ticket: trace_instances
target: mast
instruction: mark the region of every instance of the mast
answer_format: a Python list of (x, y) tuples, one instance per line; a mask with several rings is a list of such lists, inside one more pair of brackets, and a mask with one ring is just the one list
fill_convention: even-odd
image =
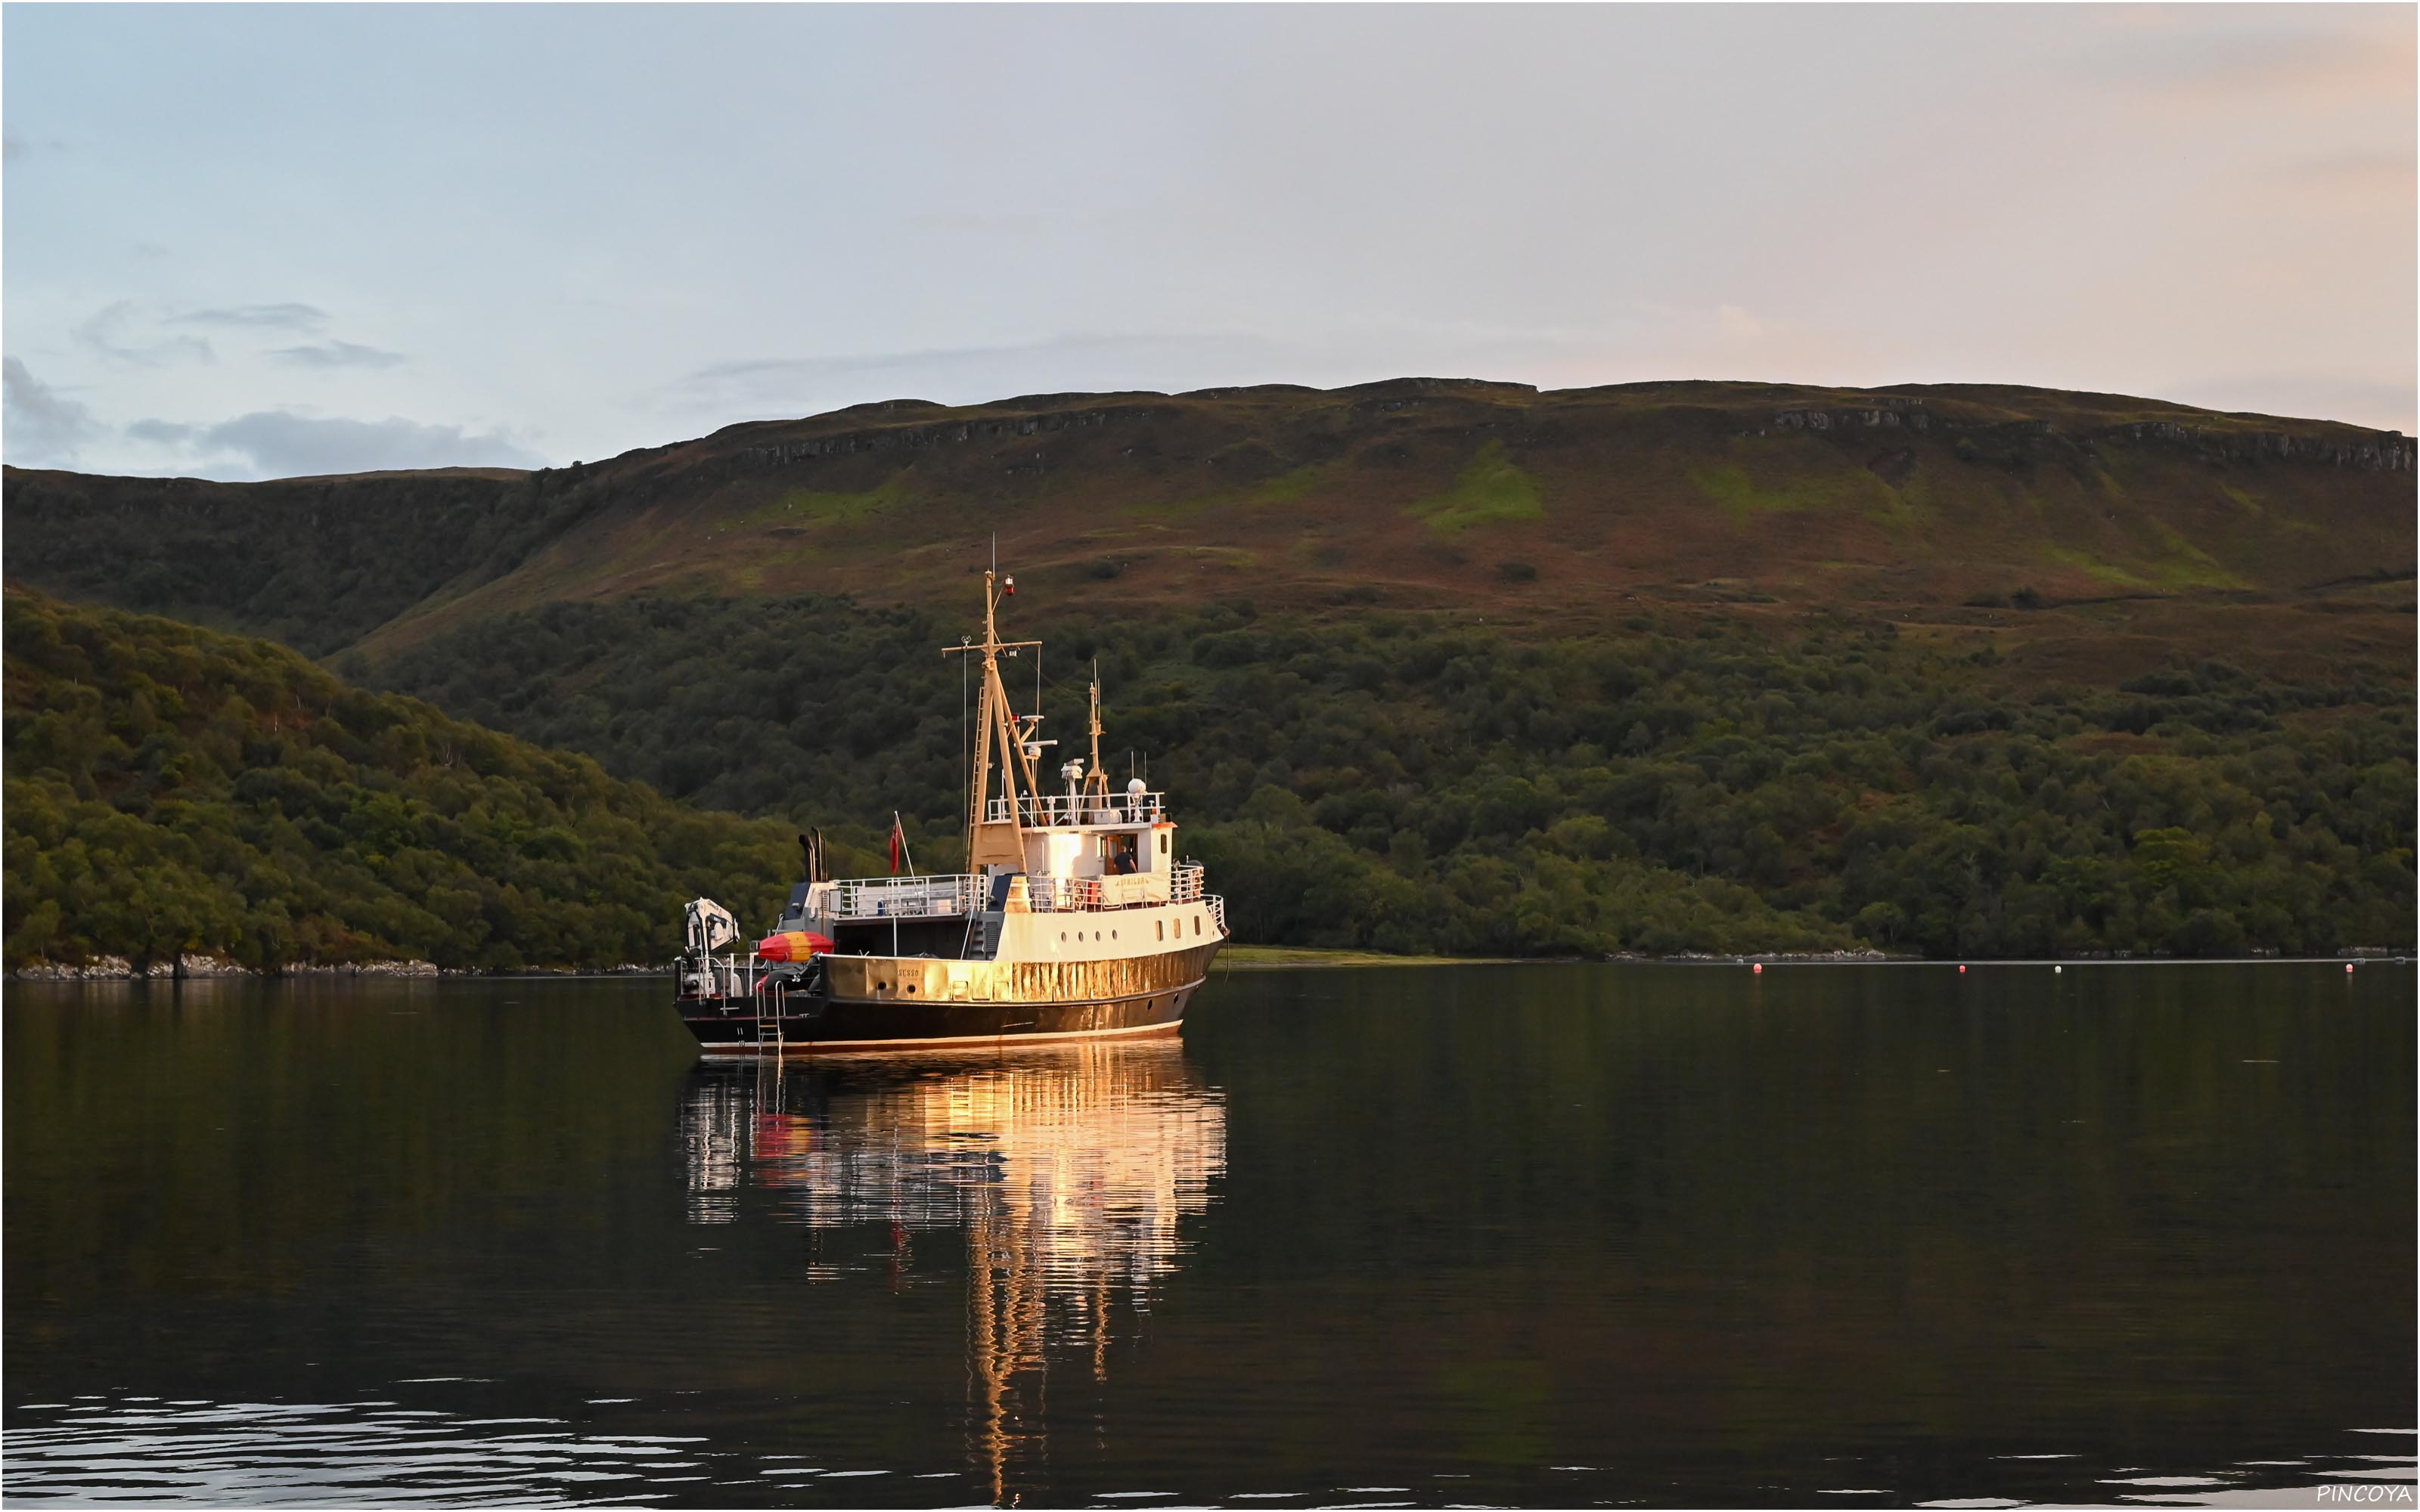
[(1095, 812), (1108, 805), (1106, 779), (1101, 762), (1099, 742), (1103, 730), (1100, 718), (1100, 686), (1098, 680), (1097, 657), (1094, 657), (1090, 687), (1090, 762), (1082, 791), (1084, 795), (1095, 800), (1097, 806), (1086, 806), (1087, 811)]
[[(983, 665), (969, 794), (966, 865), (970, 872), (993, 865), (1021, 872), (1025, 867), (1019, 781), (1027, 797), (1039, 793), (1030, 744), (1038, 715), (1016, 716), (1011, 706), (997, 664), (1001, 654), (1041, 644), (1038, 640), (1002, 642), (998, 639), (997, 611), (1000, 600), (1014, 594), (1014, 579), (988, 568), (985, 574), (985, 616), (983, 640), (942, 648), (942, 654), (981, 654)], [(1000, 807), (1002, 817), (994, 818), (991, 787), (994, 740), (999, 745)]]

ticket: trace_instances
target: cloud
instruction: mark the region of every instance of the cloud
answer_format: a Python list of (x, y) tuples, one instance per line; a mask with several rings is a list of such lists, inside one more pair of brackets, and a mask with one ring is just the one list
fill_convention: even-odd
[(267, 354), (272, 359), (288, 364), (322, 370), (345, 368), (383, 368), (396, 365), (404, 361), (403, 354), (339, 340), (331, 340), (324, 343), (275, 349)]
[(693, 369), (653, 396), (673, 410), (708, 411), (719, 423), (810, 414), (879, 397), (910, 395), (947, 404), (980, 404), (1019, 394), (1074, 392), (1164, 392), (1271, 381), (1330, 387), (1410, 375), (1517, 378), (1549, 387), (1581, 387), (1683, 375), (1753, 378), (1805, 372), (1824, 382), (1886, 381), (1900, 369), (1894, 351), (1874, 340), (1728, 302), (1706, 305), (1622, 301), (1565, 323), (1530, 325), (1433, 316), (1300, 329), (1281, 338), (1240, 332), (1121, 336), (1078, 335), (1013, 346), (726, 361)]
[(181, 361), (214, 362), (216, 356), (208, 339), (188, 335), (177, 335), (151, 342), (131, 337), (127, 334), (135, 308), (131, 301), (120, 301), (106, 306), (74, 329), (75, 339), (91, 350), (116, 361), (147, 367)]
[(802, 406), (870, 397), (866, 385), (879, 381), (896, 393), (912, 389), (946, 402), (970, 403), (1026, 393), (1177, 390), (1288, 376), (1293, 358), (1280, 345), (1246, 333), (1070, 337), (1027, 344), (985, 347), (919, 349), (889, 353), (732, 360), (696, 369), (668, 385), (675, 401), (704, 408), (774, 406), (803, 413)]
[(2300, 158), (2274, 165), (2271, 177), (2292, 186), (2366, 195), (2412, 197), (2420, 173), (2420, 163), (2410, 150), (2356, 149)]
[(2410, 99), (2413, 49), (2409, 12), (2382, 7), (2375, 16), (2344, 9), (2294, 8), (2283, 13), (2252, 8), (2180, 24), (2192, 12), (2162, 6), (2149, 13), (2116, 9), (2101, 17), (2102, 26), (2124, 35), (2099, 38), (2087, 69), (2164, 97), (2242, 107), (2260, 96), (2295, 98), (2333, 106), (2349, 92), (2372, 91), (2386, 99)]
[(2374, 380), (2289, 372), (2184, 377), (2160, 386), (2161, 394), (2178, 401), (2228, 412), (2245, 412), (2332, 421), (2377, 429), (2415, 434), (2415, 412), (2420, 412), (2420, 391), (2409, 380)]
[(64, 151), (67, 144), (54, 137), (36, 143), (10, 131), (0, 130), (0, 161), (9, 163), (15, 163), (39, 153)]
[(101, 429), (84, 404), (65, 397), (54, 389), (35, 378), (18, 358), (0, 359), (0, 390), (5, 390), (5, 427), (1, 432), (9, 463), (22, 466), (55, 466), (72, 464), (81, 444)]
[(194, 434), (195, 427), (155, 419), (145, 419), (133, 423), (127, 427), (128, 436), (137, 440), (159, 445), (177, 445), (185, 442)]
[(287, 411), (259, 411), (204, 427), (180, 426), (156, 420), (137, 423), (150, 431), (145, 439), (175, 440), (219, 459), (208, 467), (213, 475), (227, 473), (230, 460), (253, 477), (291, 477), (381, 471), (458, 467), (541, 468), (547, 463), (503, 432), (474, 432), (457, 425), (424, 424), (395, 416), (381, 421), (304, 415)]
[(1751, 342), (1764, 336), (1765, 327), (1751, 312), (1734, 304), (1723, 304), (1715, 310), (1715, 321), (1722, 336), (1727, 339), (1741, 342)]
[(1041, 231), (1047, 223), (1040, 215), (1014, 215), (991, 216), (962, 212), (931, 212), (908, 217), (908, 224), (914, 230), (947, 234), (1031, 236)]
[(209, 308), (170, 317), (169, 324), (196, 324), (221, 327), (260, 329), (287, 329), (313, 332), (325, 326), (330, 316), (317, 306), (295, 302)]

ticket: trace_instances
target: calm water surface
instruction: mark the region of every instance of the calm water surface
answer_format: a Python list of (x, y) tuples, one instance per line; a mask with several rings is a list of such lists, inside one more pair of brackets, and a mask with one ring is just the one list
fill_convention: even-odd
[(22, 987), (6, 996), (6, 1493), (11, 1498), (870, 1504), (1360, 1504), (2226, 1500), (2269, 1488), (2410, 1483), (2414, 1419), (2414, 976), (2408, 966), (2075, 967), (1553, 967), (1232, 972), (1201, 995), (1181, 1043), (703, 1067), (653, 981)]

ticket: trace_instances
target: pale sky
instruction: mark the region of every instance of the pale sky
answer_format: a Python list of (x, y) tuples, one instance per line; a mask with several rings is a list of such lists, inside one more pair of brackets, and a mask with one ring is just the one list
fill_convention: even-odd
[(890, 396), (968, 403), (1028, 393), (1286, 381), (1326, 386), (1414, 374), (1515, 379), (1550, 387), (1694, 377), (1848, 384), (1981, 380), (2107, 391), (2415, 431), (2414, 7), (0, 7), (7, 161), (0, 183), (6, 460), (16, 465), (241, 478), (454, 463), (556, 464)]

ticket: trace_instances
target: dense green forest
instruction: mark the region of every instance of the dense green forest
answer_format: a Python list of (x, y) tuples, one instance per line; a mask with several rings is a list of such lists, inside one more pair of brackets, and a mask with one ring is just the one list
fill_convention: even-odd
[[(1543, 954), (1826, 949), (1859, 944), (1933, 954), (2322, 952), (2411, 942), (2414, 897), (2414, 722), (2408, 675), (2356, 661), (2323, 681), (2277, 682), (2214, 659), (2184, 663), (2112, 687), (2027, 686), (2007, 675), (1993, 651), (1916, 641), (1878, 619), (1811, 614), (1784, 635), (1769, 622), (1636, 618), (1612, 633), (1540, 642), (1430, 618), (1375, 612), (1320, 624), (1233, 603), (1156, 618), (1059, 625), (1041, 661), (1005, 664), (1020, 703), (1039, 688), (1050, 735), (1080, 739), (1085, 664), (1099, 656), (1115, 774), (1145, 757), (1246, 940), (1422, 951)], [(901, 808), (927, 866), (954, 864), (962, 778), (962, 671), (934, 653), (957, 637), (919, 612), (804, 597), (563, 603), (490, 620), (349, 672), (535, 742), (575, 749), (679, 799), (874, 838)]]
[(793, 834), (777, 824), (692, 810), (607, 774), (585, 757), (534, 748), (404, 697), (356, 690), (287, 648), (125, 612), (73, 607), (13, 590), (6, 594), (6, 956), (8, 966), (119, 955), (144, 964), (188, 954), (223, 956), (253, 968), (410, 958), (451, 967), (600, 966), (667, 961), (678, 949), (681, 904), (700, 892), (721, 898), (747, 921), (765, 922), (799, 866)]

